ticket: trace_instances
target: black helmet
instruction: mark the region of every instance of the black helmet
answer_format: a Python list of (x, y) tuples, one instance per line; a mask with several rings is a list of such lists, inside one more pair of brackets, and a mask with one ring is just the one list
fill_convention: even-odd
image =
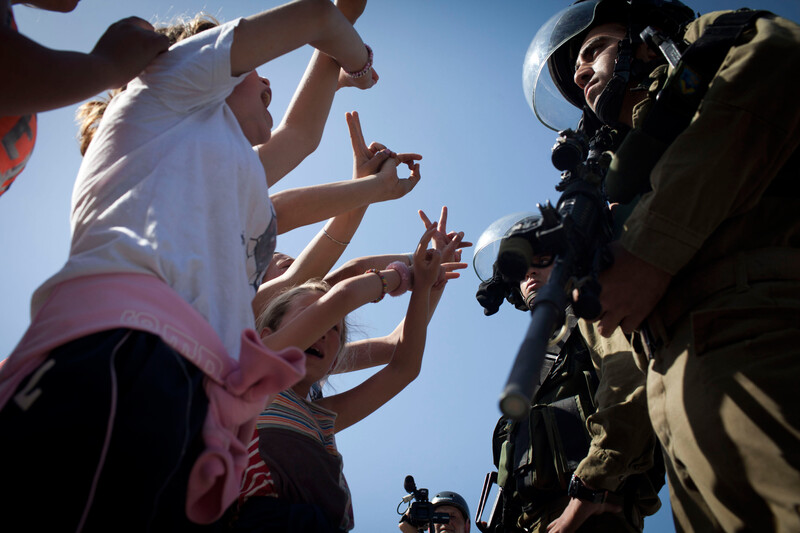
[(447, 505), (455, 507), (460, 511), (466, 523), (470, 521), (469, 510), (465, 499), (457, 493), (449, 491), (444, 491), (436, 494), (431, 500), (434, 509), (440, 506), (445, 506)]
[[(568, 128), (576, 123), (585, 105), (583, 92), (573, 81), (575, 61), (583, 39), (591, 28), (609, 22), (619, 22), (627, 27), (629, 45), (640, 42), (639, 34), (647, 26), (657, 27), (661, 32), (674, 38), (680, 35), (686, 23), (694, 19), (694, 12), (678, 0), (579, 0), (572, 5), (557, 13), (540, 28), (530, 45), (523, 66), (523, 86), (526, 98), (538, 119), (546, 126), (558, 131)], [(616, 75), (618, 70), (630, 72), (631, 65), (617, 63)], [(640, 73), (636, 72), (634, 76), (647, 76), (652, 68)], [(610, 122), (609, 117), (601, 116), (604, 122)]]

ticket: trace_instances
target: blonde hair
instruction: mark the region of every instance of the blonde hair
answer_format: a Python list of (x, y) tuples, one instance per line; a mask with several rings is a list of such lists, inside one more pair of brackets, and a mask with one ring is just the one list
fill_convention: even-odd
[[(272, 298), (256, 319), (256, 329), (260, 332), (265, 328), (275, 331), (279, 328), (284, 317), (297, 297), (314, 292), (327, 293), (331, 287), (326, 281), (315, 279), (296, 286), (285, 289)], [(346, 347), (348, 328), (346, 317), (339, 333), (340, 337), (340, 347), (331, 373), (346, 370), (350, 364), (350, 355)]]
[[(126, 89), (126, 85), (108, 92), (104, 95), (83, 104), (79, 107), (76, 113), (76, 120), (79, 124), (78, 142), (81, 155), (85, 155), (100, 122), (109, 104), (114, 97)], [(219, 21), (211, 15), (204, 13), (200, 13), (189, 19), (179, 19), (171, 24), (155, 28), (156, 32), (166, 36), (169, 40), (170, 46), (187, 38), (220, 25)]]

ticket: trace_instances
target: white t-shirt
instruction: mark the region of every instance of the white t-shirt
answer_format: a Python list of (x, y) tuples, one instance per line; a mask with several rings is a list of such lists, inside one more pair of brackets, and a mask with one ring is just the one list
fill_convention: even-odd
[(251, 302), (274, 251), (277, 225), (262, 164), (225, 100), (243, 77), (230, 76), (230, 52), (236, 20), (181, 42), (160, 56), (109, 105), (83, 161), (72, 196), (72, 242), (69, 259), (61, 271), (44, 283), (33, 296), (32, 314), (38, 310), (55, 284), (80, 276), (111, 273), (145, 273), (160, 277), (208, 320), (222, 340), (231, 357), (238, 360), (241, 330), (255, 326)]

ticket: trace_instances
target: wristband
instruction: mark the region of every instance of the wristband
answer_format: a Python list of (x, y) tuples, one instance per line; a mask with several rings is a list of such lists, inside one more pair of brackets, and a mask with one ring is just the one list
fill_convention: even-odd
[(390, 296), (399, 296), (406, 292), (410, 287), (410, 270), (407, 264), (400, 261), (395, 261), (386, 266), (386, 270), (394, 270), (400, 275), (400, 283), (397, 288), (390, 292), (389, 293)]
[(368, 53), (368, 59), (366, 64), (361, 70), (352, 72), (348, 71), (344, 71), (347, 76), (353, 79), (357, 79), (362, 77), (368, 74), (372, 68), (373, 62), (373, 52), (370, 46), (365, 44), (366, 49)]
[(377, 275), (380, 279), (382, 283), (382, 291), (380, 296), (376, 299), (371, 301), (372, 303), (376, 303), (381, 301), (387, 293), (388, 289), (388, 285), (384, 275), (376, 269), (372, 268), (373, 269), (369, 269), (364, 273), (373, 273)]

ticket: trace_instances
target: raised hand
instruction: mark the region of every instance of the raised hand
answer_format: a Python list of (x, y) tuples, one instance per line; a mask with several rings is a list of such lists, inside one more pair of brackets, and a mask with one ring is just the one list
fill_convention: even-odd
[(347, 87), (354, 87), (362, 89), (368, 89), (375, 85), (379, 79), (378, 73), (373, 68), (368, 75), (366, 75), (361, 78), (354, 79), (346, 74), (343, 69), (340, 69), (338, 80), (338, 88)]
[(383, 144), (374, 141), (367, 147), (364, 137), (358, 113), (359, 112), (346, 113), (346, 120), (348, 125), (353, 152), (354, 164), (354, 178), (362, 178), (377, 173), (385, 161), (390, 157), (406, 163), (410, 168), (414, 161), (422, 158), (421, 154), (411, 153), (398, 154), (390, 150)]
[(106, 72), (110, 78), (109, 88), (116, 88), (121, 87), (142, 72), (149, 63), (159, 54), (167, 50), (169, 46), (169, 41), (167, 37), (155, 32), (153, 26), (146, 21), (138, 17), (133, 16), (121, 20), (111, 25), (100, 38), (92, 51), (91, 55), (104, 61), (107, 65)]
[(415, 291), (429, 288), (437, 282), (440, 276), (442, 253), (438, 250), (426, 248), (436, 230), (435, 228), (428, 228), (422, 236), (413, 255), (412, 267), (413, 269), (413, 285), (412, 289)]
[(354, 111), (346, 113), (346, 121), (348, 126), (353, 153), (354, 166), (353, 173), (354, 179), (361, 178), (377, 173), (384, 161), (391, 157), (396, 157), (395, 153), (388, 149), (382, 144), (374, 142), (367, 146), (363, 135), (358, 112)]
[[(436, 227), (436, 231), (432, 236), (434, 249), (444, 250), (449, 243), (456, 237), (457, 233), (453, 232), (448, 233), (446, 228), (447, 222), (448, 210), (446, 206), (442, 206), (439, 222), (432, 222), (426, 214), (421, 210), (417, 211), (426, 228)], [(467, 241), (460, 241), (459, 247), (453, 249), (452, 255), (447, 256), (443, 256), (443, 262), (453, 261), (460, 262), (462, 249), (463, 248), (472, 246), (472, 243)]]
[[(412, 156), (416, 156), (418, 154), (397, 154), (397, 157), (387, 159), (382, 165), (375, 178), (381, 180), (383, 187), (383, 192), (381, 196), (381, 201), (384, 201), (403, 197), (415, 187), (421, 178), (419, 170), (419, 163), (414, 163)], [(406, 163), (411, 170), (409, 177), (404, 179), (399, 178), (397, 172), (397, 166), (401, 163)]]
[(439, 229), (436, 223), (430, 223), (426, 225), (426, 230), (412, 259), (412, 290), (419, 286), (416, 280), (416, 266), (417, 255), (420, 251), (420, 246), (424, 246), (426, 253), (429, 252), (439, 257), (440, 266), (436, 273), (436, 278), (430, 286), (434, 289), (442, 289), (448, 280), (460, 277), (460, 273), (455, 271), (467, 268), (468, 264), (454, 261), (456, 252), (462, 244), (463, 232), (455, 233), (446, 245), (442, 249), (437, 249), (435, 245), (433, 249), (427, 249), (428, 243), (432, 240)]

